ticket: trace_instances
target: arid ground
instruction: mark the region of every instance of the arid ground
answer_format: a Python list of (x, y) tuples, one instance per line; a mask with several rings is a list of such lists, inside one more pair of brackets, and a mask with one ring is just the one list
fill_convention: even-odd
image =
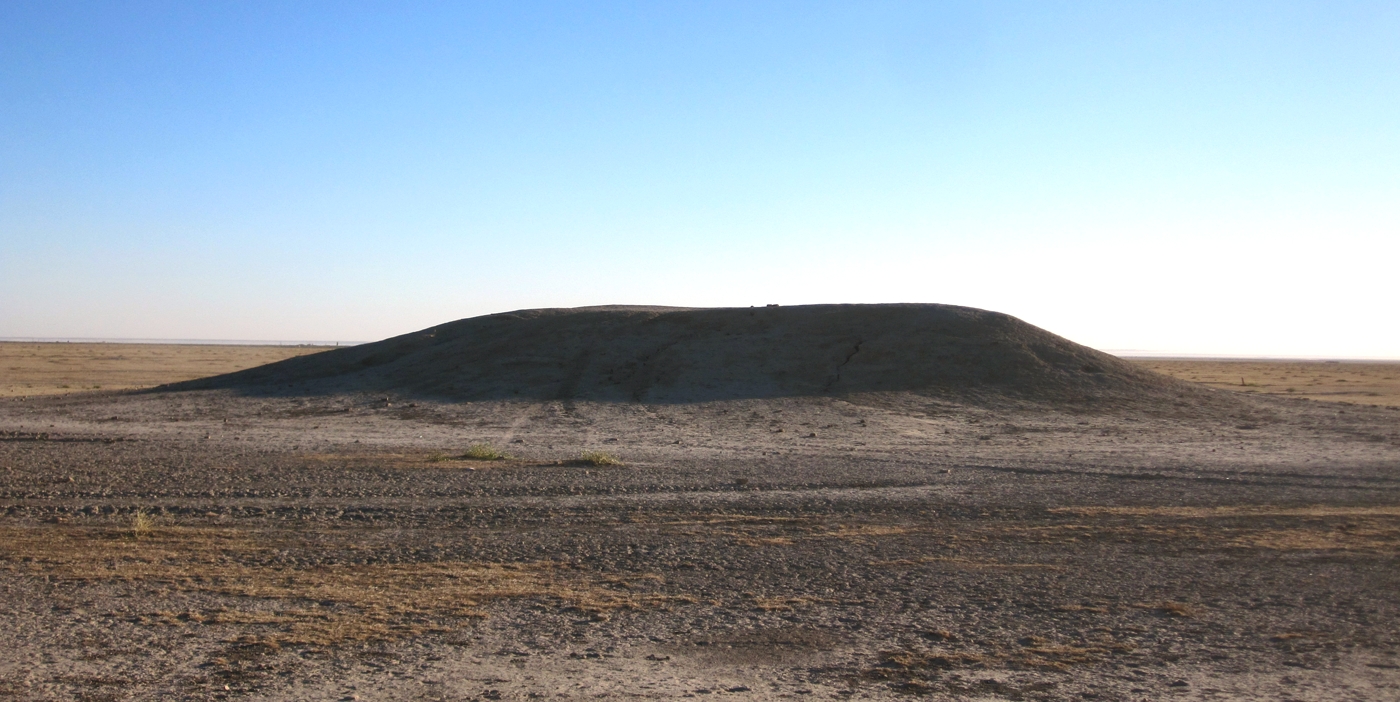
[(119, 343), (48, 343), (0, 342), (0, 397), (42, 395), (100, 390), (138, 389), (241, 370), (300, 355), (324, 351), (327, 347), (305, 346), (270, 346)]
[(1137, 363), (1151, 370), (1185, 380), (1240, 392), (1271, 394), (1333, 402), (1400, 407), (1400, 362), (1329, 361), (1138, 359)]
[[(577, 396), (450, 399), (341, 385), (256, 391), (219, 387), (137, 392), (108, 390), (240, 369), (295, 354), (297, 349), (171, 347), (111, 353), (112, 345), (0, 345), (5, 364), (0, 420), (0, 699), (305, 699), (418, 700), (630, 698), (1096, 700), (1400, 700), (1400, 365), (1143, 361), (1150, 370), (1252, 392), (1199, 387), (1074, 360), (1090, 380), (1114, 373), (1178, 393), (1176, 401), (1047, 404), (1016, 397), (847, 392), (825, 380), (828, 392), (690, 401), (600, 400)], [(851, 378), (862, 377), (850, 351), (832, 347)], [(1363, 396), (1333, 395), (1333, 386), (1364, 380)], [(65, 362), (59, 382), (45, 352)]]

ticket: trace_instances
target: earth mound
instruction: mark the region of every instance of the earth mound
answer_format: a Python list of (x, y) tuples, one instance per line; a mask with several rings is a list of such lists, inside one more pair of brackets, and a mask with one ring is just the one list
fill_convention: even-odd
[(965, 307), (931, 304), (884, 304), (735, 308), (687, 308), (620, 306), (525, 310), (464, 319), (378, 342), (295, 358), (231, 374), (172, 385), (163, 389), (229, 388), (256, 394), (315, 394), (365, 391), (456, 400), (528, 399), (666, 403), (804, 396), (845, 396), (892, 393), (1056, 403), (1180, 400), (1201, 390), (1073, 342), (1004, 314)]

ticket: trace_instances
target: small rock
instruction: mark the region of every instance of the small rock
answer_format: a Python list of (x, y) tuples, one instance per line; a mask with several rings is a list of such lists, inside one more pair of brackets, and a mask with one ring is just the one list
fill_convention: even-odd
[(1170, 687), (1189, 687), (1189, 682), (1179, 679), (1170, 683)]

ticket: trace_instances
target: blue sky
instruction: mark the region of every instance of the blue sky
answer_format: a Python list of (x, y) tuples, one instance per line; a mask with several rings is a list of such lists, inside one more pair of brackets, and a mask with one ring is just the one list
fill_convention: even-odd
[(1000, 310), (1097, 348), (1203, 353), (1400, 357), (1400, 274), (1400, 5), (1392, 2), (576, 3), (12, 2), (0, 4), (0, 337), (53, 337), (371, 340), (467, 316), (526, 307), (620, 303), (706, 306), (835, 302), (946, 302)]

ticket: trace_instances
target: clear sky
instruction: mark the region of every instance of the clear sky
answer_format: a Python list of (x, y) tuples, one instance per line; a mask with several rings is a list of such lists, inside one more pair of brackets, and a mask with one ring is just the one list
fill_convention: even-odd
[(0, 337), (55, 337), (372, 340), (467, 316), (519, 308), (618, 303), (717, 306), (838, 302), (942, 302), (997, 309), (1095, 347), (1197, 353), (1400, 357), (1400, 2), (1382, 2), (754, 2), (82, 2), (0, 2)]

